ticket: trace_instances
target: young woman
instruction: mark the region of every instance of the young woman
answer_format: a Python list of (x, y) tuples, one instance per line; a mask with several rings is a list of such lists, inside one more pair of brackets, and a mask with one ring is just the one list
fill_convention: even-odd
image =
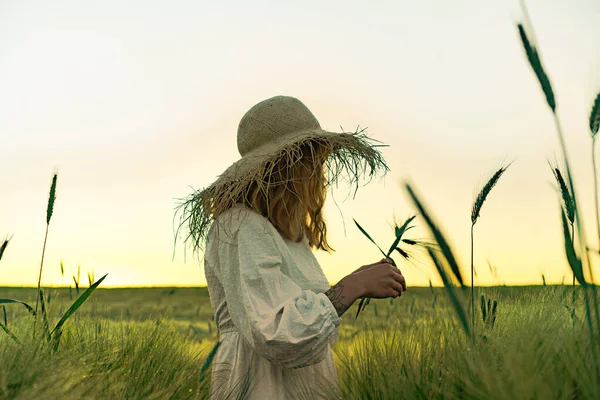
[(369, 176), (388, 169), (379, 151), (362, 132), (334, 133), (323, 130), (314, 116), (303, 103), (293, 97), (277, 96), (257, 104), (246, 113), (239, 124), (237, 140), (241, 158), (224, 172), (212, 185), (191, 195), (182, 205), (184, 213), (181, 224), (189, 225), (189, 238), (195, 250), (204, 249), (204, 264), (209, 293), (221, 344), (212, 364), (211, 398), (289, 399), (339, 396), (339, 387), (331, 347), (336, 341), (342, 314), (360, 297), (380, 298), (397, 297), (407, 288), (401, 272), (386, 259), (362, 266), (331, 287), (310, 248), (332, 251), (327, 241), (323, 209), (327, 188), (345, 172), (350, 182), (358, 184), (359, 175), (370, 167)]

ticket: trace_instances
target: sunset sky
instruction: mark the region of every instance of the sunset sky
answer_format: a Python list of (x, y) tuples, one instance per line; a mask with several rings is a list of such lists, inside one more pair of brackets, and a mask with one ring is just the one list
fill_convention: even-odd
[[(454, 246), (465, 274), (470, 264), (470, 210), (478, 189), (503, 162), (514, 161), (484, 206), (475, 230), (476, 284), (541, 284), (543, 273), (549, 283), (570, 282), (570, 272), (564, 254), (557, 193), (546, 159), (560, 155), (556, 130), (538, 84), (524, 56), (515, 25), (523, 16), (518, 1), (484, 0), (243, 2), (191, 1), (40, 1), (6, 0), (0, 1), (0, 238), (14, 236), (0, 263), (0, 286), (35, 286), (45, 232), (46, 205), (52, 173), (59, 170), (57, 198), (45, 255), (43, 282), (47, 285), (68, 284), (80, 264), (83, 276), (93, 270), (96, 277), (110, 273), (103, 286), (205, 286), (203, 265), (188, 252), (185, 262), (182, 241), (174, 247), (174, 209), (179, 199), (207, 185), (237, 159), (236, 134), (239, 120), (254, 103), (279, 94), (297, 97), (309, 107), (325, 129), (336, 131), (367, 127), (368, 135), (390, 145), (382, 150), (391, 172), (360, 189), (354, 200), (344, 184), (330, 192), (325, 212), (333, 254), (315, 253), (332, 284), (364, 264), (382, 259), (376, 248), (354, 227), (352, 217), (361, 223), (384, 248), (393, 240), (393, 216), (402, 221), (414, 212), (402, 184), (409, 180), (422, 196)], [(527, 3), (546, 68), (554, 87), (590, 244), (597, 248), (590, 135), (587, 123), (592, 101), (600, 88), (600, 3), (596, 0), (536, 0)], [(422, 254), (416, 266), (397, 260), (409, 286), (440, 282)], [(427, 234), (419, 218), (407, 237), (422, 238)], [(61, 279), (59, 260), (64, 260), (66, 277)], [(488, 268), (488, 261), (498, 269), (495, 277)]]

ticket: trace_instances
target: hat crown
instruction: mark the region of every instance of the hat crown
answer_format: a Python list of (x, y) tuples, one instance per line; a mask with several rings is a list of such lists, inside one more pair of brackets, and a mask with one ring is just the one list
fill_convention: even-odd
[(237, 139), (237, 144), (239, 152), (242, 157), (249, 152), (266, 144), (282, 136), (290, 135), (294, 133), (314, 129), (320, 129), (320, 125), (316, 118), (308, 108), (299, 100), (293, 97), (283, 96), (276, 96), (265, 100), (253, 106), (242, 118), (238, 126)]

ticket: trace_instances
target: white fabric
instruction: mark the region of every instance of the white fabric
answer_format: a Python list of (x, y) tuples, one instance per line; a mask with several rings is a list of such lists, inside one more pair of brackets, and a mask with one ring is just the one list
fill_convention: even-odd
[(216, 218), (209, 231), (204, 261), (205, 271), (211, 303), (219, 333), (221, 345), (212, 363), (211, 399), (220, 399), (228, 392), (240, 387), (247, 372), (253, 374), (248, 377), (251, 391), (246, 399), (278, 399), (317, 398), (315, 393), (307, 393), (307, 389), (316, 390), (321, 384), (339, 394), (338, 379), (331, 348), (338, 336), (338, 327), (342, 321), (328, 297), (324, 294), (330, 286), (318, 262), (309, 248), (306, 237), (299, 243), (285, 239), (265, 217), (241, 205), (237, 205)]

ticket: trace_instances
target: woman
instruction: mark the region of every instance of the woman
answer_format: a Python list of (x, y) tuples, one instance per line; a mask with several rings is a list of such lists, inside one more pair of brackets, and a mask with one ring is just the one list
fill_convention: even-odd
[(277, 96), (257, 104), (246, 113), (239, 124), (237, 142), (242, 158), (231, 166), (210, 186), (191, 195), (182, 205), (184, 214), (180, 224), (189, 224), (189, 236), (196, 251), (205, 247), (204, 264), (209, 293), (221, 344), (212, 364), (211, 398), (288, 399), (340, 395), (331, 347), (336, 341), (342, 314), (360, 297), (386, 298), (399, 296), (407, 287), (399, 270), (386, 259), (361, 267), (331, 287), (310, 248), (333, 251), (327, 242), (325, 221), (322, 214), (327, 188), (346, 171), (350, 182), (358, 183), (360, 173), (370, 167), (369, 176), (388, 169), (381, 155), (362, 132), (334, 133), (322, 130), (317, 120), (304, 104), (292, 97)]

